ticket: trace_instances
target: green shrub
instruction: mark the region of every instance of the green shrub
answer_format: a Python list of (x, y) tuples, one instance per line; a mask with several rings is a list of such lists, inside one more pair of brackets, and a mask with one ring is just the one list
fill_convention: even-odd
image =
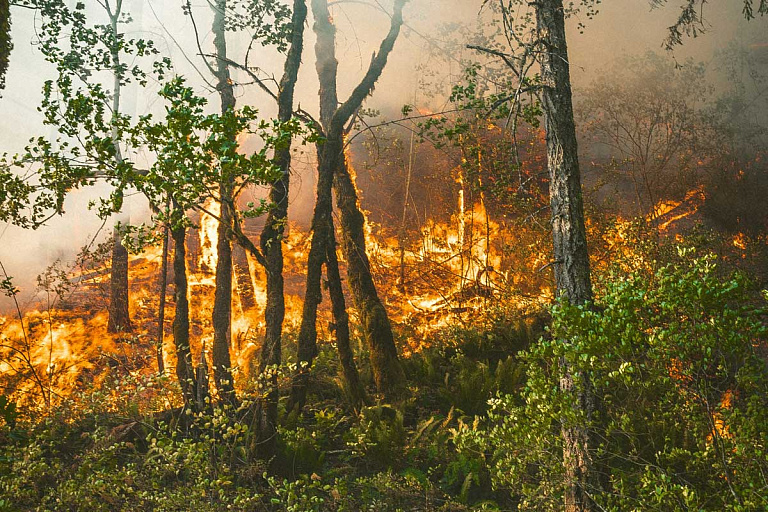
[(406, 431), (403, 425), (403, 414), (392, 406), (382, 405), (363, 408), (360, 414), (359, 422), (351, 428), (347, 437), (347, 446), (351, 451), (352, 457), (361, 460), (366, 464), (378, 468), (390, 468), (400, 461), (406, 441)]
[[(593, 488), (593, 497), (605, 511), (656, 510), (746, 511), (768, 509), (768, 488), (764, 479), (768, 471), (768, 377), (765, 360), (760, 354), (768, 341), (765, 319), (768, 312), (742, 275), (721, 278), (714, 257), (695, 258), (689, 251), (680, 250), (681, 263), (629, 278), (615, 274), (604, 283), (604, 296), (594, 304), (579, 306), (561, 304), (554, 308), (551, 335), (533, 346), (522, 358), (527, 366), (527, 383), (520, 396), (502, 395), (493, 400), (483, 429), (464, 428), (456, 441), (460, 451), (488, 451), (495, 486), (508, 489), (524, 510), (561, 510), (564, 477), (560, 425), (586, 425), (595, 435), (593, 458), (606, 479), (604, 492)], [(576, 399), (587, 381), (600, 401), (598, 409), (590, 422), (581, 414)], [(573, 392), (561, 391), (559, 383), (564, 374), (564, 360), (577, 378)]]

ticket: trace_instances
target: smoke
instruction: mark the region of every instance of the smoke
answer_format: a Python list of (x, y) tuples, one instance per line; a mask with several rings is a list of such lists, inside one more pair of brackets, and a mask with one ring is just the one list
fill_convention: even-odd
[[(488, 13), (481, 14), (481, 1), (453, 0), (412, 0), (405, 9), (406, 24), (380, 80), (365, 107), (395, 118), (406, 103), (434, 110), (444, 107), (452, 85), (462, 74), (469, 60), (487, 61), (465, 46), (466, 38), (474, 38), (481, 29), (490, 30)], [(651, 10), (650, 3), (634, 0), (617, 0), (600, 4), (601, 11), (593, 20), (577, 16), (569, 20), (569, 46), (575, 94), (595, 78), (596, 74), (621, 55), (660, 51), (669, 26), (677, 18), (679, 6), (673, 3)], [(0, 259), (21, 289), (23, 301), (29, 301), (34, 291), (35, 276), (56, 259), (70, 260), (99, 230), (103, 222), (86, 208), (89, 201), (109, 191), (103, 187), (72, 194), (66, 201), (66, 214), (36, 231), (27, 231), (11, 226), (0, 226)], [(0, 126), (1, 149), (10, 153), (20, 152), (29, 137), (41, 135), (55, 137), (37, 112), (43, 81), (54, 76), (52, 67), (44, 62), (34, 45), (35, 14), (21, 8), (14, 13), (13, 38), (15, 47), (11, 56), (5, 93), (0, 103), (4, 119), (13, 120)], [(130, 36), (152, 38), (163, 53), (171, 56), (176, 73), (182, 74), (207, 95), (213, 109), (219, 105), (216, 93), (202, 79), (211, 80), (198, 51), (191, 17), (181, 15), (179, 3), (154, 0), (126, 0), (126, 9), (134, 15), (128, 30)], [(372, 0), (363, 2), (336, 2), (332, 12), (338, 28), (339, 97), (342, 102), (364, 74), (388, 27), (392, 0)], [(688, 58), (709, 62), (737, 36), (755, 51), (766, 53), (765, 19), (744, 21), (739, 2), (705, 3), (706, 35), (688, 40), (669, 57), (683, 62)], [(298, 145), (294, 158), (290, 218), (306, 227), (314, 205), (315, 147)], [(272, 48), (252, 45), (246, 36), (230, 34), (229, 41), (231, 59), (242, 62), (247, 52), (250, 65), (274, 87), (271, 78), (281, 76), (283, 57)], [(314, 36), (309, 19), (296, 99), (300, 107), (316, 115), (318, 83), (314, 67)], [(233, 69), (238, 105), (254, 105), (266, 119), (275, 115), (275, 103), (255, 86), (247, 73)], [(136, 116), (151, 112), (162, 113), (162, 106), (155, 94), (132, 85), (127, 88), (126, 107)], [(203, 52), (212, 47), (209, 9), (204, 5), (193, 7)], [(129, 205), (132, 222), (147, 220), (146, 205), (137, 197)], [(376, 201), (376, 190), (362, 190), (363, 201)], [(266, 196), (263, 190), (248, 191), (252, 200)]]

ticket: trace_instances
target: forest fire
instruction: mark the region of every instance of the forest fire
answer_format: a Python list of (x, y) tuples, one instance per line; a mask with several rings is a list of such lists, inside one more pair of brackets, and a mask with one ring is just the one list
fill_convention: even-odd
[[(702, 0), (691, 2), (657, 33), (650, 22), (640, 40), (623, 22), (640, 16), (635, 6), (566, 5), (560, 0), (508, 2), (278, 0), (174, 5), (169, 2), (26, 2), (0, 3), (0, 90), (12, 49), (35, 52), (23, 77), (8, 77), (7, 119), (24, 118), (9, 128), (0, 167), (0, 320), (0, 510), (238, 510), (249, 512), (368, 510), (569, 510), (768, 510), (765, 476), (768, 472), (768, 160), (768, 61), (762, 30), (707, 53), (698, 47), (677, 55), (707, 55), (702, 63), (653, 52), (613, 55), (613, 48), (677, 47), (714, 26), (727, 7), (713, 4), (712, 25), (700, 18)], [(768, 6), (744, 1), (742, 18), (768, 14)], [(606, 14), (612, 31), (587, 40)], [(575, 23), (588, 36), (570, 38)]]
[(678, 201), (671, 200), (661, 201), (655, 205), (653, 211), (648, 217), (649, 222), (653, 221), (658, 223), (659, 228), (662, 232), (669, 230), (671, 226), (678, 224), (683, 220), (692, 216), (697, 213), (702, 204), (706, 201), (706, 195), (703, 188), (697, 188), (687, 192), (682, 200)]

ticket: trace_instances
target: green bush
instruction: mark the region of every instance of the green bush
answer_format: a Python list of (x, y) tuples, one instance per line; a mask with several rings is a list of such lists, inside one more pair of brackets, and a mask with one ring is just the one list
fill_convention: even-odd
[[(508, 489), (523, 510), (561, 510), (564, 478), (562, 448), (559, 433), (562, 425), (584, 425), (594, 434), (593, 457), (599, 470), (605, 477), (604, 489), (591, 490), (601, 509), (614, 511), (653, 510), (747, 511), (768, 509), (768, 392), (768, 372), (762, 355), (768, 343), (765, 302), (752, 292), (744, 276), (721, 277), (713, 256), (698, 258), (681, 249), (679, 264), (629, 278), (615, 274), (604, 283), (604, 295), (594, 304), (579, 306), (561, 304), (554, 308), (551, 333), (520, 357), (527, 366), (527, 383), (520, 396), (502, 395), (493, 400), (483, 429), (464, 428), (456, 441), (460, 451), (487, 452), (495, 486)], [(578, 395), (589, 384), (600, 404), (589, 421), (577, 406)], [(559, 384), (567, 365), (576, 379), (573, 392), (561, 391)]]

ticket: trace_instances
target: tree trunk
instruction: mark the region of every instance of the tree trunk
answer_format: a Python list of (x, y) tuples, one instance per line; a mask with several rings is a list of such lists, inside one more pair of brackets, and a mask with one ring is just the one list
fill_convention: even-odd
[(114, 230), (113, 239), (113, 246), (111, 262), (110, 291), (110, 296), (108, 326), (107, 330), (111, 333), (125, 333), (133, 331), (130, 319), (129, 308), (128, 271), (129, 264), (128, 257), (128, 252), (121, 242), (121, 235), (117, 225)]
[(335, 30), (326, 0), (311, 0), (315, 19), (317, 71), (320, 83), (320, 104), (321, 120), (326, 137), (319, 167), (325, 165), (322, 159), (334, 163), (333, 174), (337, 204), (340, 212), (344, 254), (348, 262), (348, 279), (354, 301), (362, 321), (362, 329), (370, 351), (371, 363), (377, 388), (381, 392), (391, 396), (397, 394), (405, 384), (403, 371), (399, 361), (387, 312), (379, 298), (374, 284), (366, 251), (364, 227), (365, 219), (359, 207), (357, 191), (350, 175), (343, 149), (344, 145), (345, 126), (369, 95), (381, 74), (400, 31), (404, 0), (396, 0), (389, 32), (382, 42), (363, 79), (355, 88), (347, 101), (339, 106), (337, 94), (337, 77), (338, 63), (335, 56)]
[[(285, 313), (282, 242), (287, 219), (288, 197), (290, 180), (291, 150), (290, 143), (276, 150), (275, 159), (282, 175), (270, 188), (269, 198), (273, 206), (268, 215), (260, 240), (260, 245), (265, 258), (267, 300), (265, 308), (265, 335), (260, 358), (260, 371), (268, 382), (265, 399), (261, 405), (257, 420), (256, 452), (258, 457), (265, 459), (272, 457), (276, 451), (276, 435), (278, 391), (276, 374), (265, 375), (268, 369), (278, 367), (281, 362), (281, 343), (282, 329)], [(293, 116), (294, 93), (303, 50), (304, 26), (307, 15), (306, 0), (294, 0), (293, 5), (291, 42), (287, 54), (277, 100), (278, 104), (278, 121), (288, 122)]]
[[(229, 236), (231, 217), (228, 204), (222, 203), (221, 208), (220, 221), (217, 232), (217, 258), (215, 281), (214, 304), (212, 315), (212, 320), (214, 335), (212, 351), (213, 373), (220, 400), (235, 407), (237, 399), (235, 392), (230, 353), (231, 337), (232, 268), (232, 248)], [(221, 190), (230, 188), (222, 184)]]
[(333, 330), (335, 334), (337, 349), (351, 406), (358, 411), (364, 406), (367, 400), (365, 389), (360, 380), (350, 343), (349, 323), (336, 252), (336, 241), (333, 227), (331, 227), (329, 240), (327, 245), (326, 270), (328, 281), (329, 294), (331, 299), (334, 323)]
[[(235, 407), (237, 401), (234, 386), (230, 355), (231, 333), (232, 271), (232, 248), (229, 235), (231, 230), (232, 216), (231, 207), (234, 203), (232, 178), (223, 171), (219, 188), (221, 208), (219, 224), (217, 232), (217, 256), (215, 280), (214, 304), (212, 316), (214, 335), (212, 353), (214, 379), (220, 400)], [(225, 60), (227, 56), (227, 50), (225, 32), (225, 19), (227, 8), (227, 0), (216, 0), (213, 23), (214, 43), (217, 57), (216, 68), (217, 88), (220, 96), (222, 114), (235, 108), (234, 92), (228, 65)]]
[(176, 308), (173, 324), (173, 333), (177, 359), (176, 372), (179, 381), (186, 406), (193, 407), (196, 401), (197, 396), (193, 370), (190, 346), (190, 329), (185, 239), (186, 239), (186, 227), (173, 227), (171, 232), (174, 243), (174, 255), (173, 264)]
[[(129, 302), (128, 279), (128, 254), (121, 242), (121, 234), (116, 224), (114, 231), (114, 242), (112, 256), (112, 268), (111, 272), (108, 332), (114, 333), (121, 332), (130, 332), (132, 329), (128, 307)], [(115, 7), (115, 12), (108, 8), (108, 13), (110, 20), (110, 29), (116, 43), (110, 48), (113, 78), (111, 136), (115, 154), (115, 160), (119, 165), (123, 160), (119, 139), (119, 132), (116, 121), (120, 112), (121, 90), (121, 82), (119, 46), (117, 42), (121, 35), (118, 30), (118, 21), (121, 14), (122, 0)]]
[(248, 314), (256, 309), (256, 298), (253, 279), (251, 275), (249, 261), (245, 251), (238, 243), (232, 247), (232, 261), (236, 287), (241, 308), (244, 315)]
[(319, 146), (318, 151), (319, 164), (316, 202), (312, 222), (312, 235), (307, 265), (307, 275), (301, 325), (298, 340), (298, 352), (297, 357), (299, 366), (292, 382), (291, 409), (295, 407), (302, 409), (306, 398), (306, 389), (313, 360), (317, 353), (317, 310), (322, 298), (321, 282), (323, 265), (326, 260), (328, 250), (327, 246), (332, 236), (332, 189), (335, 160), (342, 153), (337, 141), (329, 140)]
[(167, 288), (168, 266), (169, 240), (169, 230), (167, 224), (163, 229), (163, 239), (160, 284), (158, 314), (158, 324), (156, 346), (156, 356), (158, 368), (158, 374), (162, 375), (165, 371), (163, 353), (164, 337), (165, 315)]
[[(557, 296), (573, 304), (582, 304), (591, 300), (592, 294), (575, 126), (573, 113), (571, 87), (562, 0), (539, 0), (535, 5), (539, 35), (542, 39), (541, 72), (544, 85), (542, 97), (546, 128), (554, 252), (554, 271)], [(576, 401), (584, 414), (586, 426), (562, 426), (564, 464), (566, 473), (565, 510), (569, 512), (593, 511), (598, 509), (590, 496), (600, 489), (593, 462), (590, 423), (595, 409), (596, 397), (585, 375), (580, 376), (583, 383), (581, 389), (574, 389), (575, 375), (567, 366), (560, 386), (564, 393), (576, 393)]]
[(369, 348), (371, 365), (376, 386), (380, 392), (390, 395), (400, 393), (405, 383), (405, 376), (398, 357), (390, 321), (386, 310), (378, 295), (370, 269), (370, 265), (366, 250), (365, 235), (365, 218), (359, 206), (357, 191), (344, 160), (338, 168), (335, 177), (336, 201), (341, 214), (342, 246), (347, 263), (347, 271), (348, 281), (354, 302), (360, 316), (363, 334)]

